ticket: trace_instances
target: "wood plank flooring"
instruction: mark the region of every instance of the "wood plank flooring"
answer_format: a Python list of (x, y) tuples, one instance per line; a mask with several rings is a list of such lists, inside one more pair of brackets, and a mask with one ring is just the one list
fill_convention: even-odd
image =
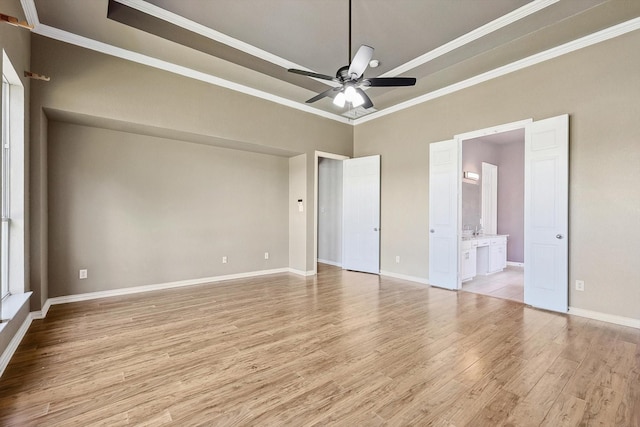
[(285, 274), (53, 306), (45, 320), (34, 321), (0, 381), (0, 426), (158, 426), (235, 425), (356, 426), (399, 425), (476, 426), (565, 426), (581, 425), (640, 426), (640, 330), (532, 309), (515, 302), (464, 292), (453, 292), (323, 265), (317, 277), (306, 278)]

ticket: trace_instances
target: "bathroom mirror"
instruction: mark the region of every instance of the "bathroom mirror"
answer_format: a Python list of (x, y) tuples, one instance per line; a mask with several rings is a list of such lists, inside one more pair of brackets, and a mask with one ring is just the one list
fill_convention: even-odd
[(481, 210), (481, 197), (480, 186), (475, 183), (470, 183), (462, 181), (462, 220), (463, 230), (476, 230), (476, 228), (480, 228)]

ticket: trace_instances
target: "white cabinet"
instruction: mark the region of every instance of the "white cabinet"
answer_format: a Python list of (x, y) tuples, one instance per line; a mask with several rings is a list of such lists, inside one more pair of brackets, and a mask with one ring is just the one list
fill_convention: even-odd
[(472, 279), (476, 274), (476, 247), (469, 241), (463, 242), (461, 254), (461, 280), (464, 281)]
[(477, 275), (486, 275), (490, 273), (489, 269), (490, 267), (490, 238), (477, 238)]
[(461, 250), (461, 281), (471, 280), (475, 275), (486, 275), (502, 271), (506, 268), (507, 256), (507, 235), (497, 235), (499, 236), (481, 237), (462, 241)]
[(499, 272), (506, 268), (507, 254), (506, 246), (507, 238), (506, 236), (497, 236), (490, 239), (488, 262), (487, 274)]

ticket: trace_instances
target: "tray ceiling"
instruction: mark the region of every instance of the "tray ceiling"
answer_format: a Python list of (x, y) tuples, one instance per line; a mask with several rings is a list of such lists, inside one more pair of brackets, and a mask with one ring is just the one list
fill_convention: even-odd
[(304, 104), (307, 99), (328, 88), (327, 83), (288, 73), (287, 67), (300, 68), (331, 75), (349, 62), (349, 47), (354, 55), (360, 45), (367, 44), (375, 48), (374, 58), (380, 61), (380, 67), (367, 69), (365, 77), (408, 76), (418, 78), (415, 88), (371, 88), (367, 91), (374, 103), (377, 116), (405, 104), (428, 97), (470, 80), (614, 26), (639, 21), (640, 1), (629, 0), (352, 0), (352, 42), (349, 46), (349, 0), (215, 0), (22, 0), (28, 19), (36, 25), (36, 33), (125, 57), (130, 53), (141, 62), (154, 66), (154, 60), (169, 70), (342, 121), (348, 121), (328, 98), (313, 104)]

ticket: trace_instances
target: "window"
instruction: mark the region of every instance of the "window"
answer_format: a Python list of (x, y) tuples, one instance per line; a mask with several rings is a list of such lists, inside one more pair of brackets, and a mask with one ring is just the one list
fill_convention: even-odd
[[(12, 319), (29, 298), (32, 292), (25, 292), (25, 277), (26, 273), (25, 252), (26, 223), (25, 218), (25, 135), (25, 100), (24, 87), (20, 77), (13, 66), (4, 48), (2, 54), (2, 141), (0, 147), (0, 307), (0, 322)], [(5, 323), (0, 323), (1, 330)]]
[(10, 193), (9, 189), (10, 183), (10, 133), (9, 129), (10, 117), (10, 85), (4, 74), (2, 76), (2, 141), (0, 173), (1, 183), (0, 210), (1, 216), (0, 239), (0, 300), (9, 294), (9, 276), (8, 272), (9, 260), (9, 217), (10, 213), (9, 206)]

